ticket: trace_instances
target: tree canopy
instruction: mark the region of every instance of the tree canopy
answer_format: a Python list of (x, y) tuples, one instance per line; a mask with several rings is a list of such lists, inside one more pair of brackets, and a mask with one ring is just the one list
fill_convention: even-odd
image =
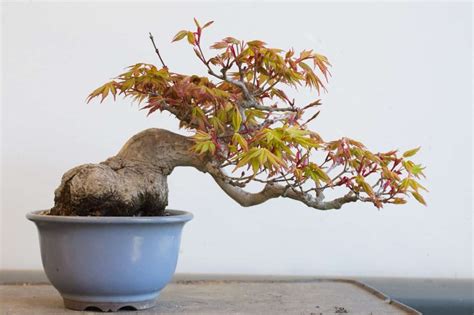
[[(251, 182), (258, 182), (267, 185), (261, 193), (271, 198), (279, 195), (299, 200), (311, 206), (323, 200), (325, 189), (345, 189), (343, 196), (327, 204), (327, 208), (339, 208), (344, 203), (356, 201), (372, 202), (378, 209), (386, 203), (405, 204), (409, 194), (422, 204), (426, 204), (421, 192), (426, 189), (418, 182), (424, 175), (424, 167), (411, 160), (420, 148), (411, 149), (400, 154), (397, 150), (375, 153), (370, 151), (360, 142), (347, 137), (327, 142), (316, 132), (309, 129), (309, 123), (318, 117), (321, 104), (320, 93), (326, 90), (330, 64), (325, 56), (310, 50), (298, 52), (270, 47), (261, 40), (244, 41), (229, 36), (211, 45), (212, 57), (203, 52), (203, 35), (213, 21), (201, 25), (195, 20), (194, 31), (180, 30), (173, 39), (174, 43), (185, 39), (210, 76), (174, 73), (163, 60), (151, 34), (150, 38), (162, 66), (140, 63), (131, 66), (123, 73), (95, 90), (89, 95), (88, 100), (98, 97), (103, 101), (108, 96), (122, 95), (137, 102), (149, 114), (166, 111), (174, 115), (179, 121), (179, 126), (193, 132), (194, 152), (209, 160), (225, 185), (241, 189)], [(288, 90), (306, 88), (312, 90), (317, 97), (308, 104), (299, 104), (287, 95)]]

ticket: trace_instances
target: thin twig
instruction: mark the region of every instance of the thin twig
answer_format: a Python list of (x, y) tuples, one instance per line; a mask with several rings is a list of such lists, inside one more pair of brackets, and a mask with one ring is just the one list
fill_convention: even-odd
[(155, 51), (159, 58), (163, 67), (166, 68), (167, 68), (167, 67), (164, 62), (160, 54), (159, 50), (156, 45), (154, 39), (154, 38), (150, 31), (149, 34), (149, 36), (155, 50)]

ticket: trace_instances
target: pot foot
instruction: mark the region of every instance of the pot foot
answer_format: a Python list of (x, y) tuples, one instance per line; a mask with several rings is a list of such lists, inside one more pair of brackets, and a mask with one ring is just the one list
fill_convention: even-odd
[(125, 302), (121, 302), (117, 303), (113, 302), (91, 302), (74, 300), (63, 298), (65, 307), (69, 309), (81, 311), (91, 311), (108, 312), (127, 311), (142, 310), (154, 307), (156, 304), (156, 299), (152, 299), (143, 301)]

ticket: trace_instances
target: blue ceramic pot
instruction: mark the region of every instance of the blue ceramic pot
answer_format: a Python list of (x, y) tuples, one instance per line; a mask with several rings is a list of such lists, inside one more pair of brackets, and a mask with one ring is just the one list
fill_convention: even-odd
[(97, 309), (104, 311), (116, 311), (122, 309), (144, 309), (153, 307), (160, 292), (171, 279), (176, 267), (180, 244), (182, 229), (185, 223), (192, 219), (193, 215), (185, 211), (168, 210), (171, 216), (153, 217), (103, 217), (57, 216), (46, 215), (39, 211), (28, 213), (27, 218), (36, 224), (39, 232), (40, 246), (43, 265), (47, 276), (51, 283), (62, 295), (66, 307), (74, 310)]

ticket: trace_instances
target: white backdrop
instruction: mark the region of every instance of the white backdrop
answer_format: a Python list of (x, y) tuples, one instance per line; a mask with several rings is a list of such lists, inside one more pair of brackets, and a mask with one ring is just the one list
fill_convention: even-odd
[(187, 168), (176, 169), (170, 178), (170, 207), (192, 211), (196, 218), (185, 227), (178, 272), (209, 273), (472, 278), (472, 205), (471, 4), (412, 4), (404, 3), (366, 4), (178, 3), (110, 3), (40, 4), (34, 3), (2, 4), (2, 138), (1, 269), (41, 269), (36, 228), (24, 217), (28, 211), (52, 207), (54, 191), (65, 171), (78, 164), (101, 161), (114, 154), (131, 135), (150, 126), (176, 130), (177, 123), (168, 115), (155, 115), (148, 118), (128, 101), (85, 104), (85, 97), (91, 90), (136, 62), (158, 63), (146, 34), (153, 31), (168, 65), (176, 72), (205, 73), (186, 43), (170, 44), (170, 39), (180, 29), (193, 27), (192, 18), (215, 21), (204, 40), (210, 44), (227, 35), (245, 39), (262, 39), (274, 47), (312, 48), (328, 56), (333, 65), (329, 93), (322, 96), (324, 103), (321, 114), (312, 126), (327, 140), (346, 135), (362, 141), (372, 150), (407, 149), (422, 145), (418, 160), (427, 165), (428, 208), (413, 201), (404, 206), (387, 206), (380, 211), (367, 204), (350, 204), (339, 211), (319, 212), (294, 201), (279, 199), (251, 208), (242, 208), (225, 195), (208, 176)]

